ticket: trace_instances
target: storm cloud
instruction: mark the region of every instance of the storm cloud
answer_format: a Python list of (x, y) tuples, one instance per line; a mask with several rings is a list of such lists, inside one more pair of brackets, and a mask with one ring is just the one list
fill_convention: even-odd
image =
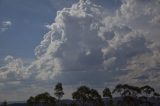
[(121, 6), (112, 12), (107, 10), (104, 6), (98, 5), (88, 0), (80, 0), (79, 2), (74, 4), (69, 8), (65, 8), (57, 12), (57, 15), (54, 22), (49, 27), (50, 31), (44, 35), (43, 39), (40, 43), (35, 49), (35, 54), (36, 58), (30, 65), (25, 65), (21, 59), (17, 59), (11, 56), (5, 57), (6, 64), (0, 68), (0, 80), (4, 81), (1, 86), (6, 83), (12, 81), (20, 81), (17, 85), (25, 85), (24, 82), (31, 82), (36, 85), (38, 82), (44, 84), (49, 81), (60, 81), (67, 86), (73, 86), (82, 83), (88, 84), (88, 85), (100, 87), (108, 84), (108, 86), (114, 85), (118, 83), (147, 84), (151, 84), (157, 88), (160, 88), (156, 84), (160, 79), (159, 65), (160, 61), (160, 55), (159, 45), (160, 36), (159, 38), (160, 16), (160, 4), (158, 0), (121, 0)]

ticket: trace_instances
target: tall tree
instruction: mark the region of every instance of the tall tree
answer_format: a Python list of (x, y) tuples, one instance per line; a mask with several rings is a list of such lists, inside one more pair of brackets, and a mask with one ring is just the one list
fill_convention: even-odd
[(122, 99), (121, 104), (122, 102), (122, 106), (127, 105), (128, 106), (132, 105), (133, 106), (138, 106), (139, 102), (138, 97), (137, 97), (139, 93), (140, 95), (141, 91), (139, 87), (133, 86), (126, 84), (122, 84), (124, 85), (120, 84), (118, 85), (117, 85), (113, 91), (114, 94), (115, 92), (120, 94), (120, 95)]
[(64, 93), (62, 85), (62, 83), (57, 83), (57, 84), (54, 89), (54, 93), (58, 100), (58, 104), (59, 104), (62, 97), (63, 97)]
[(90, 100), (89, 96), (90, 92), (90, 88), (89, 88), (85, 86), (82, 86), (78, 88), (77, 91), (73, 92), (72, 94), (72, 98), (78, 102), (78, 104), (81, 104), (81, 106), (85, 106), (86, 103), (88, 103), (86, 102)]
[(89, 98), (91, 102), (89, 103), (93, 105), (91, 106), (103, 106), (104, 104), (104, 103), (101, 96), (98, 92), (97, 90), (93, 89), (90, 90), (90, 95), (89, 93), (90, 97)]
[(109, 98), (109, 104), (110, 106), (114, 106), (113, 101), (112, 93), (111, 92), (109, 88), (105, 88), (103, 91), (103, 97), (107, 98), (105, 97)]
[(97, 90), (93, 89), (91, 89), (85, 86), (82, 86), (78, 88), (77, 91), (76, 91), (72, 93), (72, 97), (75, 101), (76, 99), (77, 104), (80, 104), (80, 106), (89, 106), (87, 105), (96, 106), (103, 106), (104, 104), (100, 94), (99, 94)]

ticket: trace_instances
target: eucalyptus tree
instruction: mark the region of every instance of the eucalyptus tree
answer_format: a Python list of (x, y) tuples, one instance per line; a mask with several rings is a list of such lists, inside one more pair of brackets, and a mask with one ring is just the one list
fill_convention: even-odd
[(64, 94), (63, 87), (62, 88), (62, 83), (57, 83), (54, 89), (54, 95), (57, 97), (58, 101), (58, 106), (60, 104), (61, 106), (61, 102), (60, 101)]
[(153, 95), (155, 91), (154, 88), (153, 88), (150, 86), (146, 85), (140, 88), (142, 93), (147, 97), (149, 97)]
[(77, 104), (77, 105), (84, 106), (89, 106), (87, 105), (96, 106), (103, 106), (104, 104), (101, 96), (98, 92), (98, 91), (94, 89), (90, 89), (89, 87), (85, 86), (80, 86), (76, 91), (72, 93), (72, 97), (74, 101), (75, 100)]
[(146, 106), (151, 106), (154, 104), (149, 100), (153, 95), (154, 97), (155, 91), (155, 89), (148, 85), (146, 85), (140, 88), (141, 89), (141, 93), (142, 93), (141, 99), (140, 99), (142, 104), (146, 104)]
[(35, 98), (31, 96), (27, 101), (27, 106), (35, 106)]
[(139, 104), (138, 95), (140, 95), (141, 91), (139, 87), (133, 86), (126, 84), (122, 84), (124, 85), (120, 84), (118, 85), (117, 85), (113, 91), (113, 93), (119, 93), (122, 99), (122, 106), (130, 106), (130, 105), (134, 106), (138, 106)]
[(89, 98), (91, 102), (88, 104), (92, 104), (92, 106), (103, 106), (104, 104), (104, 103), (101, 96), (98, 92), (97, 90), (93, 89), (91, 89), (90, 92), (90, 97)]
[(90, 92), (90, 88), (89, 88), (85, 86), (82, 86), (78, 88), (77, 91), (73, 92), (72, 95), (73, 100), (76, 100), (77, 104), (80, 104), (81, 106), (85, 106), (86, 103), (90, 100), (89, 96)]
[(114, 106), (113, 100), (112, 93), (109, 88), (105, 88), (102, 93), (103, 93), (103, 97), (107, 98), (105, 97), (109, 98), (109, 104), (110, 106)]
[(55, 106), (56, 102), (55, 100), (56, 100), (54, 97), (50, 96), (50, 94), (46, 92), (44, 93), (39, 94), (34, 97), (31, 96), (27, 101), (27, 105), (30, 106)]

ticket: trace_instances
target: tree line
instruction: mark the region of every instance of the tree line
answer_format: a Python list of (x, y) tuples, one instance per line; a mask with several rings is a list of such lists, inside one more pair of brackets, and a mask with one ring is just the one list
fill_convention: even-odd
[[(150, 86), (146, 85), (141, 87), (133, 86), (126, 84), (118, 84), (112, 91), (108, 88), (106, 86), (102, 92), (102, 97), (96, 89), (93, 89), (86, 86), (82, 86), (78, 87), (76, 91), (72, 93), (72, 99), (73, 99), (71, 103), (66, 103), (62, 100), (61, 100), (64, 94), (62, 83), (57, 83), (57, 84), (54, 89), (54, 94), (56, 97), (56, 98), (50, 95), (50, 94), (46, 92), (41, 94), (39, 94), (34, 97), (31, 96), (27, 101), (27, 106), (160, 106), (160, 104), (159, 105), (156, 103), (160, 103), (160, 98), (160, 94), (155, 91), (155, 89)], [(113, 95), (116, 95), (116, 97), (113, 97)]]

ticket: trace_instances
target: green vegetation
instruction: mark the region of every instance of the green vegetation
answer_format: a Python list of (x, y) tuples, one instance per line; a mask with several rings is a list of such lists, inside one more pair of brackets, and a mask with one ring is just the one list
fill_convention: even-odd
[[(160, 104), (160, 94), (155, 91), (155, 89), (150, 86), (146, 85), (141, 87), (133, 86), (125, 84), (118, 84), (112, 91), (108, 88), (106, 86), (102, 92), (103, 99), (101, 96), (98, 92), (97, 90), (89, 88), (90, 87), (84, 86), (80, 86), (76, 91), (72, 93), (72, 102), (68, 103), (63, 102), (61, 99), (63, 97), (64, 93), (62, 85), (62, 83), (58, 83), (55, 87), (54, 89), (54, 93), (57, 98), (53, 97), (48, 93), (46, 92), (38, 95), (34, 97), (30, 97), (27, 101), (27, 105), (30, 106), (155, 106), (155, 104), (159, 102)], [(114, 95), (117, 99), (117, 100), (112, 96)], [(0, 105), (3, 106), (8, 106), (6, 105)]]

